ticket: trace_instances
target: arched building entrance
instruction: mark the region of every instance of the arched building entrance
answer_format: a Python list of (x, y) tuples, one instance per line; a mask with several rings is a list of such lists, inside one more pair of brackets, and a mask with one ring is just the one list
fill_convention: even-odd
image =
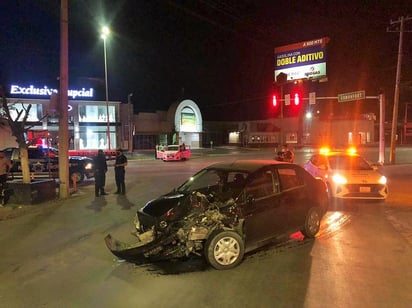
[(202, 142), (201, 141), (202, 128), (203, 126), (201, 113), (196, 103), (191, 100), (184, 100), (176, 105), (176, 110), (173, 105), (169, 110), (170, 114), (174, 114), (174, 130), (173, 143), (178, 144), (184, 144), (189, 145), (193, 148), (197, 148), (201, 146)]
[(133, 141), (134, 149), (146, 149), (153, 148), (157, 145), (180, 144), (184, 144), (193, 148), (198, 148), (202, 146), (203, 121), (200, 109), (194, 101), (187, 99), (182, 101), (173, 103), (167, 111), (157, 111), (154, 113), (149, 113), (141, 112), (133, 117)]

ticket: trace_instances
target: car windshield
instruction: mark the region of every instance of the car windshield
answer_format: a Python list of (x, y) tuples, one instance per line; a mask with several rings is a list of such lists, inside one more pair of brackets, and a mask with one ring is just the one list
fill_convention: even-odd
[(179, 150), (179, 146), (177, 145), (170, 145), (168, 146), (167, 147), (167, 151), (177, 151)]
[(330, 156), (329, 158), (329, 162), (331, 169), (346, 170), (370, 170), (374, 169), (372, 167), (366, 160), (359, 156), (342, 155), (339, 155), (335, 156)]
[(232, 170), (210, 169), (204, 169), (189, 179), (176, 190), (183, 192), (189, 192), (196, 191), (205, 192), (222, 191), (226, 188), (242, 188), (249, 173), (240, 171)]

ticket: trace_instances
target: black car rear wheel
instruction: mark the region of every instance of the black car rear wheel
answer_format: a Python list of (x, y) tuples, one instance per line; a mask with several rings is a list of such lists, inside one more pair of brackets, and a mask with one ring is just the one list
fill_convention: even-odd
[(205, 256), (207, 261), (210, 265), (216, 269), (220, 270), (229, 269), (236, 267), (242, 260), (244, 255), (244, 244), (243, 240), (239, 234), (233, 231), (218, 231), (211, 234), (208, 239), (205, 246)]
[(321, 214), (321, 210), (320, 209), (316, 207), (311, 207), (313, 208), (310, 208), (306, 216), (304, 228), (305, 229), (301, 230), (301, 231), (305, 237), (310, 238), (315, 238), (315, 237), (318, 232), (320, 228), (320, 224), (322, 216)]

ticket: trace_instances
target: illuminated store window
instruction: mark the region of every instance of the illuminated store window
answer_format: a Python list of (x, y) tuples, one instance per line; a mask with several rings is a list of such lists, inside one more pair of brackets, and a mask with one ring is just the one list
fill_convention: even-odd
[[(79, 149), (108, 149), (107, 138), (107, 126), (86, 126), (84, 127), (80, 127), (79, 132)], [(117, 148), (116, 142), (116, 138), (115, 131), (111, 129), (110, 133), (111, 147), (109, 148)]]
[(195, 131), (196, 127), (196, 118), (195, 113), (192, 108), (188, 107), (186, 107), (182, 109), (181, 116), (181, 125), (180, 130), (183, 131)]
[[(101, 105), (97, 106), (79, 106), (79, 122), (107, 122), (107, 106), (105, 105)], [(115, 106), (109, 106), (109, 122), (115, 122)]]

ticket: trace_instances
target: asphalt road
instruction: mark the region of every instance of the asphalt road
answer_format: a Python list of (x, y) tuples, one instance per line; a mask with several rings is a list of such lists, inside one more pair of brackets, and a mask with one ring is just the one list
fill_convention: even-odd
[[(328, 212), (324, 218), (319, 236), (314, 241), (304, 240), (299, 232), (269, 247), (247, 256), (240, 266), (229, 271), (217, 271), (212, 269), (200, 258), (195, 257), (183, 260), (150, 264), (133, 264), (117, 260), (106, 248), (103, 239), (108, 232), (125, 241), (130, 241), (134, 212), (147, 201), (171, 189), (195, 172), (214, 161), (231, 160), (235, 158), (269, 158), (270, 152), (253, 150), (240, 153), (200, 155), (186, 162), (164, 163), (139, 154), (131, 160), (127, 169), (127, 196), (112, 195), (94, 198), (93, 181), (85, 183), (70, 199), (43, 204), (21, 216), (0, 222), (1, 261), (0, 266), (0, 306), (11, 307), (233, 307), (409, 307), (412, 300), (412, 271), (412, 241), (410, 229), (412, 218), (412, 201), (409, 194), (412, 165), (406, 164), (383, 166), (382, 171), (389, 176), (390, 195), (386, 202), (351, 202)], [(107, 177), (107, 191), (115, 192), (112, 168)], [(297, 155), (297, 160), (305, 159), (306, 152)]]

